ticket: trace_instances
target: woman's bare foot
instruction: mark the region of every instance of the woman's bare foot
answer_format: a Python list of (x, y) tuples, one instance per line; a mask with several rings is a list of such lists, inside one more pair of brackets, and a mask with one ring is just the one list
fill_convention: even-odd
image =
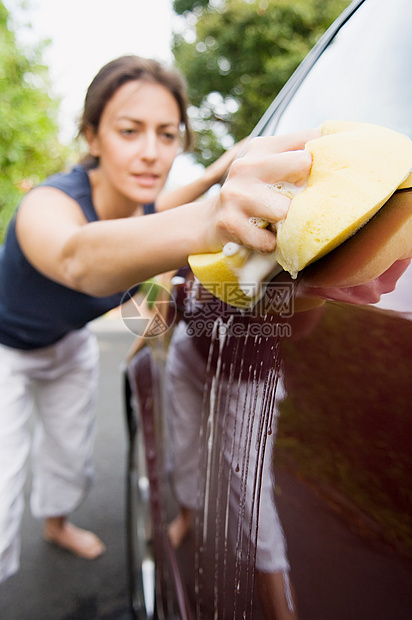
[(43, 533), (45, 540), (52, 542), (81, 558), (92, 560), (98, 558), (105, 552), (106, 548), (102, 541), (92, 532), (79, 528), (72, 524), (64, 517), (52, 517), (45, 520)]
[(178, 548), (190, 530), (192, 523), (192, 512), (189, 508), (181, 507), (179, 512), (173, 521), (169, 524), (168, 531), (169, 536), (171, 543), (174, 548)]
[(282, 571), (271, 573), (265, 573), (260, 571), (256, 571), (256, 582), (263, 613), (264, 620), (298, 620), (298, 615), (294, 599), (293, 587), (289, 580), (289, 576)]

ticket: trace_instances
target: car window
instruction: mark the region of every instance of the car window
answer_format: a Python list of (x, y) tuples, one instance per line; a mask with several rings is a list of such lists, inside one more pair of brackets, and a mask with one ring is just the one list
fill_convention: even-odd
[[(291, 91), (286, 88), (286, 94), (281, 93), (272, 106), (272, 116), (261, 131), (263, 135), (279, 134), (318, 126), (326, 119), (353, 120), (379, 124), (412, 136), (412, 70), (412, 2), (408, 0), (365, 0), (339, 30), (300, 83), (287, 103)], [(394, 292), (383, 295), (375, 307), (403, 313), (405, 317), (412, 318), (412, 265), (399, 280)]]
[(265, 134), (282, 133), (318, 125), (325, 119), (347, 119), (380, 124), (412, 136), (412, 81), (410, 77), (412, 73), (412, 2), (408, 0), (366, 0), (339, 31), (321, 55), (290, 101), (279, 120), (276, 113), (264, 132)]

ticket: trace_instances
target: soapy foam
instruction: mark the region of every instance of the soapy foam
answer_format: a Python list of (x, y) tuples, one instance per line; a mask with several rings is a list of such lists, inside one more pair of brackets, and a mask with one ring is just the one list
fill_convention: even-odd
[[(246, 259), (244, 265), (234, 270), (239, 282), (239, 287), (246, 296), (252, 299), (259, 295), (262, 296), (264, 291), (262, 285), (262, 281), (269, 276), (273, 277), (282, 271), (282, 267), (278, 263), (276, 251), (265, 255), (252, 250)], [(283, 181), (267, 186), (291, 199), (306, 188), (306, 184), (299, 186), (295, 184)], [(237, 243), (229, 242), (223, 248), (223, 252), (225, 256), (230, 257), (234, 256), (245, 248)], [(255, 217), (250, 217), (249, 222), (259, 228), (264, 228), (268, 226), (269, 222), (263, 218)], [(284, 219), (279, 221), (274, 224), (276, 229), (284, 222)]]
[[(262, 280), (269, 275), (277, 275), (282, 269), (278, 263), (276, 251), (269, 254), (261, 254), (253, 250), (248, 250), (251, 254), (245, 258), (245, 262), (243, 266), (237, 268), (233, 267), (232, 268), (239, 282), (239, 287), (246, 296), (252, 299), (259, 295), (263, 294)], [(247, 248), (233, 242), (229, 242), (224, 246), (223, 251), (224, 255), (231, 258), (240, 252), (247, 250)]]
[(223, 247), (223, 251), (224, 255), (229, 257), (233, 256), (239, 252), (242, 246), (234, 242), (229, 242)]
[(282, 181), (277, 183), (273, 186), (275, 190), (291, 199), (306, 188), (308, 184), (304, 184), (300, 186), (292, 183)]
[(249, 219), (249, 223), (258, 227), (259, 228), (263, 228), (267, 227), (268, 223), (268, 221), (262, 218), (256, 217), (252, 217), (250, 218)]
[(262, 285), (262, 280), (271, 274), (275, 275), (283, 270), (278, 264), (276, 251), (269, 254), (264, 255), (257, 252), (253, 251), (243, 267), (237, 270), (237, 275), (240, 288), (245, 295), (252, 298), (263, 294)]

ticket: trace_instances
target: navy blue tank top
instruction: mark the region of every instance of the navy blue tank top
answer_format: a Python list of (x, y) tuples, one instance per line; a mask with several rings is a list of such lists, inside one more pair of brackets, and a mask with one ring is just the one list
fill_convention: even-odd
[[(16, 214), (9, 225), (4, 245), (0, 249), (0, 343), (18, 349), (29, 350), (47, 346), (55, 343), (71, 331), (81, 328), (87, 323), (122, 303), (124, 292), (104, 297), (96, 297), (79, 292), (57, 283), (44, 276), (29, 263), (22, 252), (16, 236)], [(98, 220), (92, 201), (90, 184), (88, 174), (82, 166), (78, 165), (73, 168), (71, 172), (54, 175), (46, 180), (42, 185), (58, 188), (77, 201), (83, 211), (88, 222)], [(145, 205), (144, 214), (154, 213), (154, 205)]]

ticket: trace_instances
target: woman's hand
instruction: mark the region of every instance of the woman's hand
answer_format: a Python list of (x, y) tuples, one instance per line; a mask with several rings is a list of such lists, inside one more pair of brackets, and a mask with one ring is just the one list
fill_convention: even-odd
[(313, 287), (305, 285), (304, 281), (298, 285), (297, 295), (304, 297), (317, 297), (330, 300), (349, 303), (357, 305), (373, 304), (379, 302), (382, 295), (391, 292), (395, 289), (398, 280), (410, 265), (412, 259), (403, 259), (394, 262), (388, 269), (377, 278), (370, 282), (351, 287), (342, 288), (334, 287)]
[(218, 159), (206, 168), (205, 172), (205, 176), (208, 180), (209, 186), (211, 187), (216, 184), (223, 183), (231, 165), (236, 158), (242, 156), (247, 146), (248, 138), (246, 138), (235, 144), (221, 155)]
[[(218, 251), (228, 242), (232, 241), (255, 249), (260, 252), (265, 253), (273, 251), (276, 246), (276, 227), (278, 222), (285, 218), (290, 204), (290, 199), (275, 188), (276, 184), (286, 183), (298, 186), (304, 185), (307, 181), (312, 162), (310, 152), (303, 150), (307, 141), (320, 135), (318, 130), (305, 131), (276, 137), (264, 137), (252, 139), (246, 148), (244, 155), (236, 159), (232, 164), (228, 176), (215, 203), (211, 221), (212, 225), (211, 251)], [(269, 222), (268, 228), (260, 228), (251, 222), (251, 218), (260, 218)]]

